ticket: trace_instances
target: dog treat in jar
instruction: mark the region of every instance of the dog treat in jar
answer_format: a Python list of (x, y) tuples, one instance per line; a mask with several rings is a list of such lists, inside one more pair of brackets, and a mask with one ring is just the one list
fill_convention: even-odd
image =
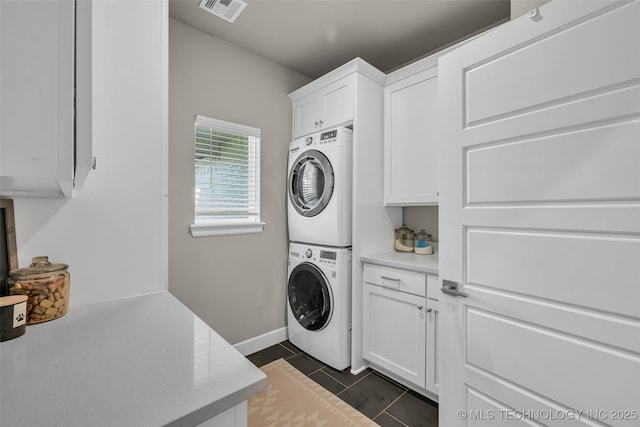
[(67, 313), (69, 304), (69, 281), (68, 264), (53, 264), (48, 261), (48, 257), (42, 256), (32, 258), (32, 264), (28, 267), (12, 271), (8, 280), (10, 295), (27, 295), (27, 325), (52, 320), (62, 316)]

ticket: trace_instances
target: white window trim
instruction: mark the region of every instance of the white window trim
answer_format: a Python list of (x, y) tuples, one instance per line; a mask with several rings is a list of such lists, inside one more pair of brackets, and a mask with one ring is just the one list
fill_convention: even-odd
[(195, 238), (217, 236), (225, 236), (249, 234), (257, 234), (263, 231), (265, 223), (263, 222), (250, 222), (216, 223), (206, 222), (208, 223), (198, 223), (190, 225), (190, 232), (192, 237)]
[[(199, 220), (194, 217), (194, 223), (189, 226), (190, 233), (193, 238), (255, 234), (261, 233), (264, 228), (265, 222), (261, 222), (259, 217), (245, 221), (231, 220), (227, 221), (221, 220)], [(260, 137), (260, 130), (255, 128), (234, 123), (226, 122), (216, 119), (212, 119), (202, 116), (196, 116), (196, 121), (203, 124), (208, 124), (212, 127), (223, 129), (233, 132), (240, 131), (248, 135)], [(256, 165), (257, 166), (258, 180), (260, 177), (260, 162), (258, 161)]]

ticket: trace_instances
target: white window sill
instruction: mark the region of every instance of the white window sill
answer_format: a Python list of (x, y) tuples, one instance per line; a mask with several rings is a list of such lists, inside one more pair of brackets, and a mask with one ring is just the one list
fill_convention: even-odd
[(193, 238), (217, 236), (223, 236), (262, 233), (265, 223), (261, 222), (257, 222), (255, 223), (203, 223), (190, 225), (190, 232)]

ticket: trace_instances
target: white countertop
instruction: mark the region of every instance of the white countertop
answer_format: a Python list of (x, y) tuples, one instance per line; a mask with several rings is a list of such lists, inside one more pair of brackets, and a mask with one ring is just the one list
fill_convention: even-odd
[(397, 268), (429, 274), (439, 275), (438, 262), (439, 256), (437, 252), (431, 255), (423, 255), (412, 253), (393, 251), (388, 252), (364, 255), (360, 257), (360, 261), (384, 266)]
[(56, 426), (157, 426), (165, 425), (186, 426), (197, 425), (238, 404), (266, 388), (266, 376), (234, 348), (168, 292), (152, 294), (72, 307), (64, 317), (45, 323), (27, 326), (26, 335), (0, 344), (1, 381), (0, 422), (1, 427)]

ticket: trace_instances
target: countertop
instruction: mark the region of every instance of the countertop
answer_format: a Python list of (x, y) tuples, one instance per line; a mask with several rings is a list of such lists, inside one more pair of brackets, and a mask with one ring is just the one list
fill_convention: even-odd
[(431, 255), (420, 255), (420, 254), (392, 251), (388, 252), (362, 255), (360, 261), (384, 266), (397, 268), (429, 274), (439, 275), (438, 262), (439, 256), (437, 252)]
[(1, 427), (52, 426), (190, 426), (199, 424), (240, 403), (266, 388), (266, 376), (234, 348), (167, 291), (151, 294), (71, 307), (67, 315), (49, 322), (27, 326), (26, 335), (0, 344), (1, 381), (0, 422)]

